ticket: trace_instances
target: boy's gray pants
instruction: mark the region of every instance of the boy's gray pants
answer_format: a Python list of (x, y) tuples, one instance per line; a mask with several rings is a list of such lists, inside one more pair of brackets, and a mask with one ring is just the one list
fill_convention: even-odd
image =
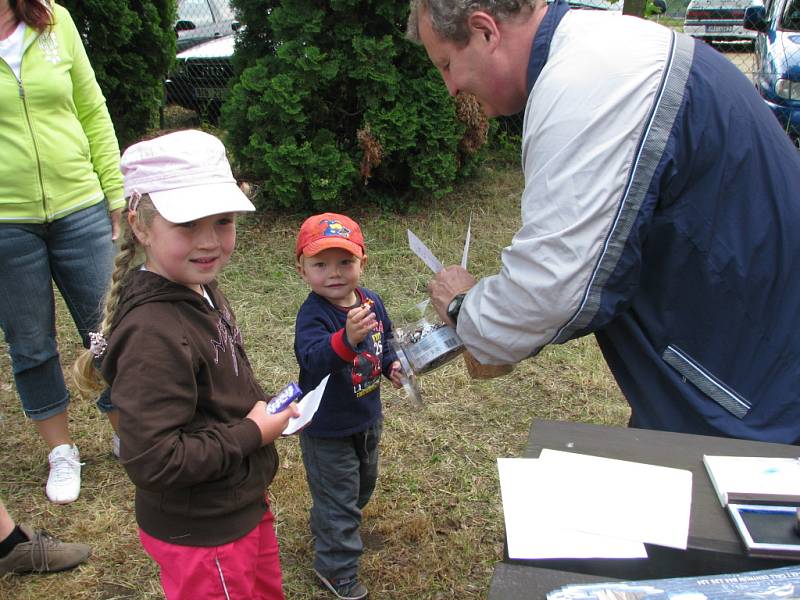
[(301, 450), (312, 501), (310, 516), (310, 528), (315, 540), (314, 569), (328, 579), (352, 578), (357, 576), (359, 561), (363, 548), (359, 531), (363, 509), (368, 502), (374, 490), (378, 475), (379, 443), (382, 431), (382, 419), (366, 430), (346, 437), (328, 438), (314, 437), (301, 431), (300, 438)]

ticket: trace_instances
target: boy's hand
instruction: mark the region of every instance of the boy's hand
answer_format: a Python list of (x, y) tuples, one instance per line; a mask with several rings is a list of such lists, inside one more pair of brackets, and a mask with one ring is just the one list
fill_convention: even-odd
[(398, 389), (402, 387), (401, 375), (402, 373), (402, 367), (400, 362), (396, 360), (390, 366), (389, 378), (394, 388)]
[(357, 308), (351, 309), (348, 313), (345, 328), (346, 338), (354, 349), (377, 325), (377, 317), (371, 309), (371, 303), (365, 303)]
[(296, 402), (292, 402), (281, 412), (274, 414), (268, 414), (266, 410), (267, 403), (263, 401), (257, 401), (246, 417), (255, 422), (261, 432), (262, 446), (272, 442), (279, 437), (288, 424), (290, 418), (296, 418), (301, 414)]

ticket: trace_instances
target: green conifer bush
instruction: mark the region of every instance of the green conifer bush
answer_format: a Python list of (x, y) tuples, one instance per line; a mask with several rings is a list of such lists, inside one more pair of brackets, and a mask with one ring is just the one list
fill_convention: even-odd
[(98, 82), (105, 96), (120, 145), (124, 147), (140, 138), (147, 130), (157, 125), (163, 94), (163, 82), (174, 60), (176, 36), (173, 26), (176, 13), (176, 0), (59, 0), (70, 12), (82, 36)]
[(263, 208), (285, 207), (316, 210), (371, 203), (400, 208), (407, 207), (421, 194), (440, 196), (452, 190), (453, 183), (473, 169), (480, 157), (479, 149), (487, 136), (487, 122), (473, 101), (453, 102), (423, 50), (404, 38), (409, 2), (390, 0), (335, 0), (327, 2), (312, 0), (232, 0), (244, 25), (239, 34), (234, 65), (237, 77), (222, 112), (222, 123), (228, 133), (227, 141), (243, 175), (260, 184), (256, 202)]

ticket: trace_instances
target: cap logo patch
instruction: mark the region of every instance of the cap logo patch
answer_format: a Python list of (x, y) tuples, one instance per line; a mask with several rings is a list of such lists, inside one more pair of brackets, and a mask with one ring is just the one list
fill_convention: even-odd
[(326, 225), (323, 235), (325, 237), (336, 237), (349, 238), (351, 231), (338, 220), (331, 220), (326, 219), (319, 222)]

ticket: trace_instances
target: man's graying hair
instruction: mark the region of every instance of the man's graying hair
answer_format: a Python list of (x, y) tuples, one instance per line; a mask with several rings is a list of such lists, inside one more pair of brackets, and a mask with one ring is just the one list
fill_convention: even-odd
[(515, 17), (524, 11), (533, 9), (535, 5), (540, 4), (541, 0), (411, 0), (409, 17), (407, 25), (406, 37), (410, 40), (420, 44), (419, 25), (419, 16), (422, 11), (429, 13), (433, 30), (442, 37), (456, 43), (466, 43), (470, 37), (467, 22), (469, 15), (475, 11), (482, 10), (492, 15), (499, 21)]

